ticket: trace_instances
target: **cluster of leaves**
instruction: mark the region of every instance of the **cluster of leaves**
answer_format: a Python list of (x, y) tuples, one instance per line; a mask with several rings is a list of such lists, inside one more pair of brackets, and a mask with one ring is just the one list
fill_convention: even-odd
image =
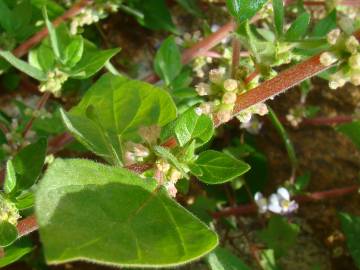
[[(43, 19), (26, 14), (19, 20), (13, 19), (28, 10), (40, 11), (39, 5), (25, 0), (15, 7), (11, 1), (0, 2), (0, 25), (14, 42), (0, 51), (0, 56), (14, 67), (40, 82), (40, 90), (59, 96), (66, 80), (87, 80), (105, 67), (111, 72), (104, 74), (89, 87), (78, 104), (68, 111), (61, 107), (53, 117), (55, 125), (46, 124), (48, 120), (33, 123), (39, 139), (21, 149), (22, 145), (14, 149), (16, 153), (6, 163), (6, 172), (3, 191), (0, 195), (0, 203), (13, 211), (5, 216), (0, 216), (0, 246), (4, 248), (5, 257), (0, 259), (0, 265), (5, 266), (17, 260), (32, 250), (33, 246), (27, 239), (18, 234), (16, 214), (26, 217), (35, 213), (46, 261), (50, 264), (64, 263), (81, 259), (102, 264), (126, 267), (156, 267), (177, 266), (197, 259), (207, 254), (206, 261), (211, 269), (251, 269), (228, 250), (217, 246), (219, 241), (208, 211), (214, 211), (225, 198), (210, 185), (229, 183), (239, 198), (244, 198), (245, 188), (252, 192), (260, 190), (266, 179), (266, 158), (253, 146), (250, 135), (243, 144), (236, 144), (221, 151), (211, 149), (211, 142), (215, 135), (213, 119), (196, 111), (194, 105), (200, 102), (191, 86), (191, 70), (181, 62), (181, 54), (173, 36), (165, 39), (154, 58), (154, 70), (162, 81), (162, 85), (154, 85), (120, 75), (109, 62), (119, 49), (101, 50), (81, 35), (71, 35), (66, 24), (54, 27), (48, 18), (47, 9), (51, 18), (64, 10), (50, 0), (42, 10)], [(285, 9), (281, 0), (272, 0), (273, 16), (262, 28), (249, 22), (268, 1), (226, 0), (229, 12), (235, 17), (238, 27), (235, 35), (250, 52), (249, 58), (264, 80), (274, 75), (278, 66), (296, 62), (327, 48), (326, 34), (336, 27), (336, 10), (332, 11), (310, 28), (310, 15), (301, 7), (297, 17), (285, 32)], [(268, 247), (260, 253), (260, 263), (264, 269), (279, 269), (276, 263), (296, 242), (301, 227), (285, 217), (272, 215), (265, 228), (258, 233), (256, 237)], [(152, 29), (166, 30), (174, 34), (178, 33), (164, 0), (145, 1), (131, 0), (117, 3), (123, 10), (134, 15), (141, 24)], [(75, 145), (94, 154), (99, 162), (77, 158), (48, 160), (48, 166), (42, 175), (47, 151), (47, 137), (64, 130), (53, 131), (61, 120), (65, 129), (83, 146)], [(191, 181), (197, 178), (214, 200), (199, 196), (191, 207), (191, 212), (169, 196), (166, 177), (156, 164), (160, 159), (182, 175), (175, 187), (186, 196)], [(10, 51), (39, 28), (32, 26), (31, 20), (42, 20), (50, 35), (28, 54), (28, 62), (15, 57)], [(359, 218), (342, 212), (340, 218), (344, 232), (347, 236), (349, 249), (357, 264)], [(135, 165), (140, 168), (140, 173), (131, 172), (125, 161), (128, 142), (146, 146), (149, 151), (143, 161)], [(293, 167), (297, 168), (297, 158), (287, 132), (271, 109), (270, 118), (283, 139)], [(339, 131), (347, 135), (359, 146), (359, 122), (338, 126)], [(196, 16), (203, 16), (193, 0), (177, 0), (178, 4)], [(302, 193), (311, 178), (306, 174), (297, 179), (292, 187), (293, 193)], [(160, 128), (161, 134), (149, 143), (140, 130), (153, 127)], [(8, 116), (0, 114), (0, 122), (7, 130), (11, 125)], [(230, 218), (223, 222), (232, 229), (239, 229)], [(1, 142), (8, 142), (7, 136), (1, 132)], [(25, 123), (32, 121), (32, 117), (22, 117)], [(20, 133), (27, 128), (22, 125)], [(16, 217), (14, 222), (10, 214)]]

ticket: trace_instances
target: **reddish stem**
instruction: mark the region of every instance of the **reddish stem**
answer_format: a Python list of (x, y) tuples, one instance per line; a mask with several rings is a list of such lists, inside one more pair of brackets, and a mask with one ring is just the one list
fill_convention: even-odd
[(351, 116), (343, 115), (342, 116), (326, 117), (307, 118), (302, 121), (301, 124), (302, 125), (310, 125), (314, 126), (325, 125), (336, 125), (351, 122), (355, 119)]
[(19, 221), (18, 225), (17, 223), (17, 228), (19, 236), (20, 237), (27, 235), (34, 231), (38, 229), (38, 226), (36, 220), (35, 215), (31, 215)]
[[(13, 52), (14, 56), (20, 57), (24, 56), (29, 50), (37, 44), (48, 35), (48, 31), (46, 27), (45, 27), (30, 38), (26, 41), (17, 47)], [(71, 18), (78, 14), (84, 7), (92, 3), (92, 0), (81, 0), (73, 6), (62, 15), (57, 18), (52, 22), (55, 27), (61, 24), (62, 22)]]
[[(353, 186), (317, 192), (311, 193), (304, 195), (299, 195), (294, 197), (294, 201), (295, 200), (300, 203), (305, 202), (319, 201), (320, 200), (335, 198), (347, 195), (354, 193), (359, 191), (360, 185), (353, 185)], [(253, 214), (257, 212), (257, 208), (256, 204), (252, 203), (251, 204), (243, 205), (235, 207), (231, 207), (217, 212), (211, 213), (214, 219), (236, 215), (244, 215)]]

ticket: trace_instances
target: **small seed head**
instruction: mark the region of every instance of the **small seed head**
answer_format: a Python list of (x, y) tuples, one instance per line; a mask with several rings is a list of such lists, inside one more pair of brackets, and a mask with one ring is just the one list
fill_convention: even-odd
[(223, 78), (225, 74), (225, 69), (223, 68), (217, 68), (219, 69), (214, 69), (210, 70), (209, 75), (209, 79), (212, 83), (217, 84), (221, 84), (223, 80)]
[(224, 81), (223, 85), (225, 90), (228, 91), (235, 91), (238, 87), (238, 82), (236, 80), (232, 79), (228, 79)]
[(350, 36), (346, 41), (345, 44), (346, 48), (350, 53), (354, 54), (356, 53), (359, 46), (359, 42), (354, 36)]
[(236, 100), (237, 96), (236, 93), (232, 92), (228, 92), (224, 93), (224, 94), (222, 98), (222, 102), (225, 104), (234, 104)]
[(325, 66), (326, 66), (326, 67), (331, 65), (337, 61), (338, 59), (335, 54), (334, 54), (330, 52), (325, 52), (320, 55), (320, 63)]
[(205, 96), (210, 94), (210, 85), (200, 82), (202, 83), (197, 84), (195, 88), (196, 92), (201, 96)]
[(348, 62), (351, 68), (356, 69), (360, 69), (360, 54), (356, 53), (349, 57)]
[(331, 31), (327, 34), (327, 40), (329, 44), (334, 45), (335, 45), (341, 33), (340, 29), (336, 28), (338, 29), (335, 29)]

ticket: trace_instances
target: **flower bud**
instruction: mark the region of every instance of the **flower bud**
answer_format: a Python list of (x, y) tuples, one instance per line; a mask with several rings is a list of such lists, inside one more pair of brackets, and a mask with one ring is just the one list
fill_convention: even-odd
[(232, 79), (228, 79), (224, 81), (223, 86), (226, 91), (235, 91), (238, 87), (238, 82), (236, 80)]
[(347, 81), (344, 74), (340, 71), (330, 76), (329, 87), (334, 90), (340, 87), (344, 86)]
[(325, 66), (326, 66), (326, 67), (331, 65), (337, 61), (338, 59), (335, 54), (334, 54), (330, 52), (325, 52), (320, 55), (320, 63)]
[(356, 69), (360, 69), (360, 54), (356, 53), (349, 57), (348, 62), (351, 68)]
[(175, 198), (177, 193), (177, 189), (175, 185), (172, 181), (168, 181), (170, 182), (166, 182), (164, 186), (165, 186), (166, 190), (167, 190), (170, 197)]
[(159, 159), (161, 160), (156, 161), (156, 166), (159, 171), (163, 173), (167, 173), (168, 172), (170, 168), (170, 164), (165, 160), (163, 159)]
[(356, 53), (359, 46), (359, 42), (354, 36), (350, 36), (346, 41), (345, 44), (346, 48), (349, 52), (353, 54)]
[(159, 126), (155, 125), (150, 125), (152, 126), (143, 127), (139, 128), (138, 134), (147, 142), (151, 144), (154, 144), (160, 136), (161, 129)]
[(173, 167), (170, 171), (169, 176), (169, 180), (175, 183), (180, 179), (181, 179), (182, 175), (181, 172), (174, 168)]
[(210, 94), (210, 85), (209, 85), (205, 83), (200, 83), (195, 86), (195, 88), (196, 92), (201, 96), (205, 96)]
[(234, 104), (236, 100), (237, 96), (236, 93), (232, 92), (227, 92), (223, 95), (222, 100), (222, 102), (225, 104)]
[(219, 120), (220, 123), (224, 123), (229, 121), (230, 120), (232, 115), (231, 116), (231, 112), (230, 110), (222, 109), (218, 111), (216, 115), (218, 120)]
[(360, 72), (355, 72), (357, 73), (353, 73), (350, 78), (351, 83), (356, 86), (360, 86)]
[(336, 28), (338, 29), (335, 29), (331, 31), (327, 34), (327, 40), (329, 44), (334, 45), (335, 45), (341, 33), (340, 29)]
[(196, 113), (201, 114), (210, 115), (213, 109), (212, 103), (208, 102), (203, 102), (205, 103), (200, 104), (200, 106), (196, 108)]
[(242, 112), (241, 112), (236, 116), (238, 120), (242, 123), (247, 123), (251, 120), (252, 116), (252, 112), (251, 114), (250, 110), (246, 110)]
[(210, 70), (209, 75), (209, 79), (212, 83), (217, 84), (221, 84), (223, 80), (223, 78), (225, 74), (225, 69), (223, 68), (217, 68), (219, 69), (214, 69)]
[(16, 226), (18, 220), (21, 216), (20, 217), (19, 212), (14, 203), (2, 197), (0, 197), (0, 223), (6, 221)]

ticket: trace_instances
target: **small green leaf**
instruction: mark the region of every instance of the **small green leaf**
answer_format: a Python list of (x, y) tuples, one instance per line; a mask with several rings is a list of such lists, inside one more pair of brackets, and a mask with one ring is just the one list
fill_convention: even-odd
[(195, 112), (194, 108), (190, 108), (190, 109), (181, 115), (176, 122), (175, 129), (174, 129), (176, 137), (178, 141), (180, 146), (184, 146), (187, 143), (193, 139), (196, 139), (199, 143), (201, 145), (209, 141), (214, 133), (214, 127), (213, 122), (211, 118), (203, 114), (199, 115)]
[(279, 216), (275, 215), (271, 217), (269, 222), (268, 227), (263, 230), (259, 233), (259, 237), (265, 242), (267, 246), (275, 251), (275, 256), (280, 257), (286, 254), (289, 248), (291, 248), (296, 242), (297, 237), (300, 231), (299, 226), (295, 224), (291, 224), (286, 218)]
[(106, 63), (110, 59), (120, 51), (120, 49), (99, 50), (95, 49), (90, 49), (85, 45), (81, 60), (73, 67), (69, 73), (72, 78), (79, 79), (84, 79), (89, 77), (93, 75), (101, 69)]
[(57, 59), (61, 60), (62, 58), (60, 52), (59, 44), (57, 35), (56, 30), (53, 25), (49, 20), (47, 13), (46, 7), (44, 6), (42, 10), (45, 21), (49, 34), (50, 42), (54, 53)]
[(12, 65), (19, 70), (23, 72), (33, 78), (40, 81), (45, 81), (48, 79), (47, 78), (46, 74), (42, 71), (30, 65), (26, 62), (14, 56), (11, 52), (7, 51), (1, 51), (0, 49), (0, 56), (1, 56)]
[(4, 189), (5, 193), (9, 194), (10, 193), (13, 191), (16, 185), (16, 175), (15, 170), (13, 165), (12, 160), (8, 160), (6, 164), (6, 172), (4, 184)]
[[(33, 55), (35, 58), (35, 54), (39, 65), (43, 71), (47, 72), (53, 69), (55, 65), (55, 56), (50, 46), (44, 43), (42, 43), (38, 48)], [(29, 58), (30, 65), (33, 62), (30, 62), (30, 59), (34, 60), (33, 56), (32, 58)]]
[(248, 20), (254, 16), (264, 5), (268, 0), (226, 0), (226, 3), (229, 11), (231, 15), (235, 17), (238, 22), (238, 23), (242, 23), (243, 21)]
[(336, 21), (337, 17), (337, 13), (335, 8), (334, 10), (329, 13), (326, 17), (318, 21), (315, 26), (312, 33), (311, 34), (312, 37), (323, 37), (327, 35), (331, 30), (335, 29), (337, 25)]
[(2, 268), (11, 264), (19, 260), (24, 256), (29, 253), (34, 249), (30, 240), (26, 238), (20, 238), (11, 245), (7, 247), (4, 249), (5, 253), (5, 256), (0, 258), (0, 268)]
[(47, 139), (39, 139), (38, 141), (25, 147), (21, 150), (16, 155), (12, 160), (13, 165), (16, 173), (16, 191), (24, 190), (28, 189), (35, 183), (41, 172), (44, 164), (46, 154), (47, 144)]
[(281, 269), (277, 264), (275, 257), (274, 250), (270, 249), (265, 249), (267, 250), (263, 250), (260, 255), (260, 263), (263, 269), (266, 270), (281, 270)]
[(81, 36), (77, 36), (72, 39), (72, 41), (67, 46), (65, 49), (64, 56), (64, 64), (68, 67), (72, 67), (77, 63), (79, 62), (82, 57), (84, 49), (84, 42), (82, 37)]
[(216, 247), (218, 240), (216, 234), (203, 223), (175, 201), (170, 198), (164, 190), (158, 188), (155, 179), (143, 179), (125, 169), (107, 166), (92, 161), (76, 159), (66, 160), (56, 159), (49, 167), (37, 190), (35, 207), (41, 240), (47, 262), (51, 264), (56, 264), (74, 261), (80, 259), (97, 263), (123, 267), (171, 267), (190, 262), (206, 254)]
[(16, 240), (18, 236), (18, 232), (16, 227), (12, 224), (6, 221), (2, 221), (1, 223), (0, 221), (0, 247), (5, 247), (10, 245)]
[(283, 34), (284, 15), (284, 7), (283, 0), (272, 0), (272, 2), (274, 13), (274, 20), (276, 33), (278, 37), (281, 37)]
[(300, 14), (297, 18), (292, 24), (288, 30), (285, 35), (285, 39), (289, 41), (296, 41), (302, 38), (306, 33), (309, 25), (310, 20), (310, 16), (307, 12), (303, 12), (305, 13)]
[(343, 124), (342, 124), (336, 127), (336, 130), (342, 133), (348, 137), (359, 149), (360, 147), (360, 121), (352, 121), (354, 122)]
[(226, 249), (218, 247), (213, 252), (208, 255), (206, 260), (211, 270), (250, 270), (250, 268), (241, 260)]
[(345, 233), (347, 245), (351, 255), (353, 257), (354, 261), (358, 268), (360, 268), (360, 217), (351, 215), (347, 213), (340, 213), (339, 216), (341, 223), (341, 227), (344, 233)]
[(294, 186), (297, 192), (301, 192), (305, 190), (307, 187), (311, 179), (311, 175), (309, 171), (307, 171), (302, 175), (298, 176), (295, 180), (295, 184)]
[(212, 150), (207, 150), (209, 151), (202, 152), (194, 163), (190, 165), (191, 172), (196, 176), (203, 182), (209, 184), (219, 184), (230, 181), (243, 174), (247, 172), (250, 168), (250, 166), (244, 162), (236, 159), (224, 153)]
[(22, 193), (18, 196), (16, 198), (15, 204), (17, 209), (22, 210), (30, 208), (34, 206), (35, 196), (34, 198), (34, 193), (29, 191), (27, 191)]
[(155, 57), (154, 68), (159, 77), (164, 80), (168, 86), (179, 74), (182, 68), (181, 59), (181, 54), (179, 48), (175, 42), (174, 37), (171, 36), (165, 40), (162, 44)]
[(174, 166), (182, 173), (182, 175), (188, 178), (184, 168), (185, 165), (182, 165), (176, 157), (167, 149), (163, 147), (159, 146), (154, 146), (154, 150), (157, 155), (171, 163)]

